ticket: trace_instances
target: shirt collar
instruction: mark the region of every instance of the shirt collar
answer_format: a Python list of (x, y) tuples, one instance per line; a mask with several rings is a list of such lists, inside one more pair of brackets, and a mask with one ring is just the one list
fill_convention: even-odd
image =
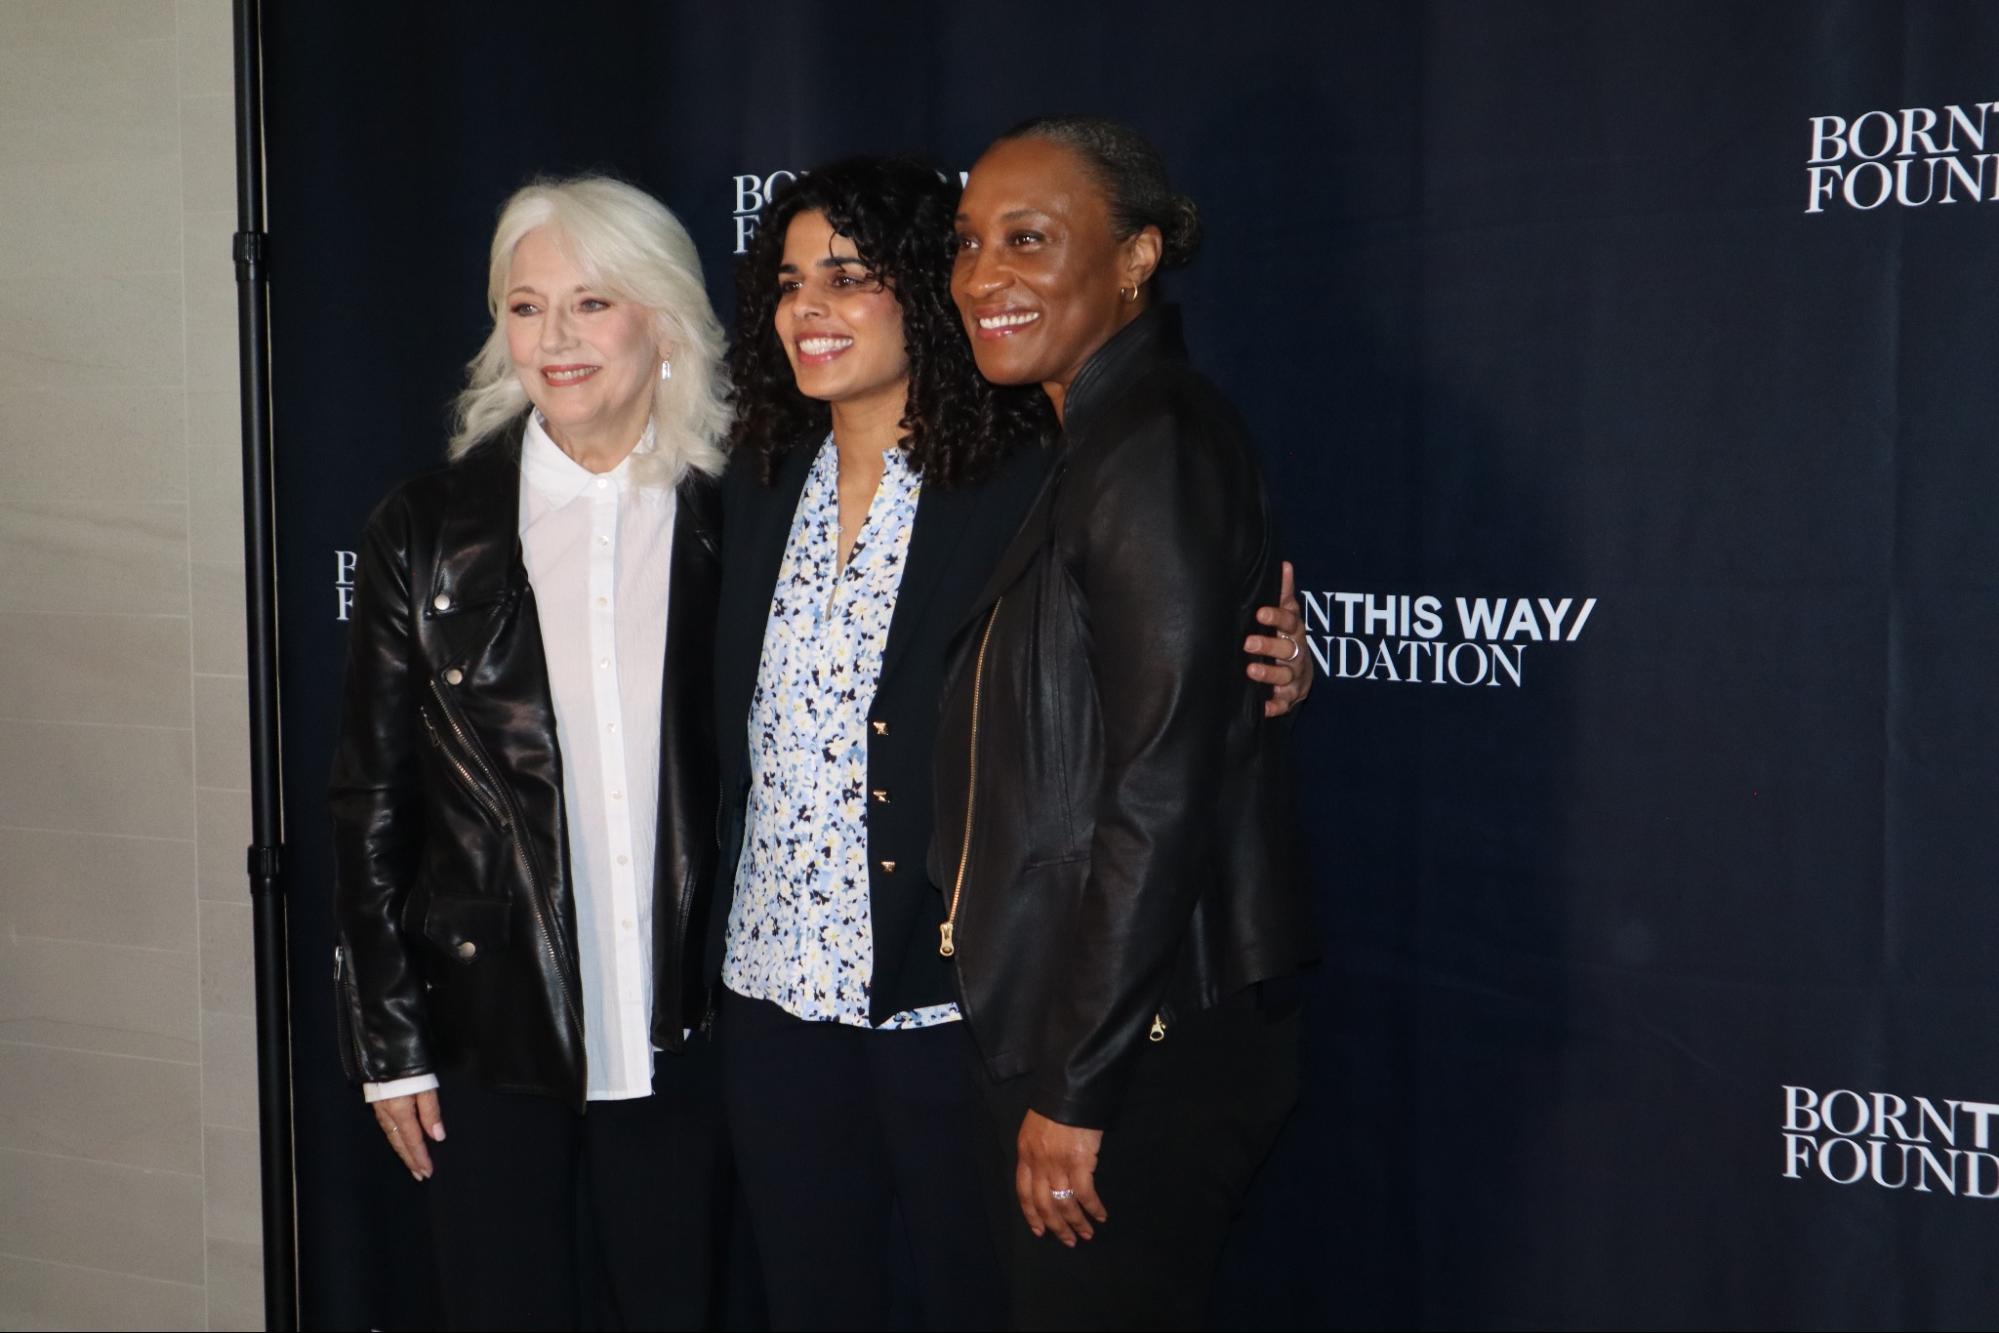
[(616, 481), (621, 492), (631, 488), (632, 457), (654, 451), (656, 447), (655, 429), (650, 419), (634, 451), (607, 474), (594, 474), (564, 452), (547, 432), (541, 414), (536, 412), (530, 415), (524, 434), (521, 466), (523, 482), (553, 508), (561, 508), (577, 497), (601, 475)]

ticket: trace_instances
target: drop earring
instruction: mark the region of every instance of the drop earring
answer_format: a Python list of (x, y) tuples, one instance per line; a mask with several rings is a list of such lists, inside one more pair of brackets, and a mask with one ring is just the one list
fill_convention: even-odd
[(672, 379), (672, 368), (670, 359), (663, 359), (660, 364), (660, 379), (663, 381)]

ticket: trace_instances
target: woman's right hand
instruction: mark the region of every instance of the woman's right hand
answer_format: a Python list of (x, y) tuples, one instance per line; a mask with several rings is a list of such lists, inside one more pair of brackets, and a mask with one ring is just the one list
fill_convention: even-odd
[(445, 1138), (438, 1095), (434, 1089), (410, 1095), (385, 1099), (372, 1104), (372, 1109), (391, 1147), (418, 1181), (427, 1180), (434, 1172), (426, 1140), (443, 1142)]

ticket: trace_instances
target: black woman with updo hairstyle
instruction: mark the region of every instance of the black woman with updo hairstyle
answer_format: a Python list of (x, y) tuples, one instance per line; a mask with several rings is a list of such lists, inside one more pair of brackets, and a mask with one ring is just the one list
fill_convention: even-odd
[(1295, 975), (1311, 955), (1310, 929), (1289, 816), (1285, 727), (1265, 721), (1264, 699), (1220, 646), (1283, 582), (1268, 496), (1242, 422), (1222, 393), (1187, 362), (1175, 310), (1155, 299), (1156, 273), (1190, 258), (1200, 238), (1195, 206), (1171, 190), (1158, 152), (1131, 128), (1080, 116), (1029, 122), (995, 142), (971, 169), (957, 215), (953, 292), (981, 372), (998, 386), (1039, 386), (1062, 425), (1051, 476), (975, 605), (948, 678), (936, 760), (938, 824), (933, 872), (946, 876), (945, 946), (956, 967), (965, 1020), (983, 1061), (988, 1191), (1009, 1220), (1004, 1243), (1017, 1325), (1069, 1329), (1200, 1326), (1229, 1220), (1297, 1096), (1299, 1023)]
[[(926, 165), (861, 157), (810, 171), (767, 206), (740, 273), (731, 465), (723, 484), (723, 583), (715, 646), (717, 733), (722, 766), (720, 875), (708, 925), (708, 973), (721, 983), (716, 1028), (728, 1125), (776, 1328), (887, 1328), (895, 1273), (914, 1273), (914, 1322), (929, 1329), (1006, 1326), (1005, 1278), (978, 1183), (978, 1099), (948, 958), (937, 948), (947, 903), (924, 864), (933, 824), (931, 763), (947, 649), (1050, 471), (1053, 415), (1039, 389), (996, 386), (979, 375), (952, 302), (950, 237), (960, 189)], [(1285, 708), (1308, 679), (1271, 659), (1250, 666)], [(1212, 647), (1241, 675), (1242, 622), (1216, 630)], [(1251, 657), (1290, 658), (1286, 639), (1251, 636)], [(891, 1215), (899, 1210), (912, 1254), (898, 1263), (890, 1247)], [(1269, 608), (1280, 633), (1297, 634), (1295, 608)]]

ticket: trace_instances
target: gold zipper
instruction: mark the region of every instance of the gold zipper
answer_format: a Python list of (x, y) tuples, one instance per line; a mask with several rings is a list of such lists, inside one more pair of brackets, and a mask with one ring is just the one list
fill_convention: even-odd
[(979, 732), (983, 677), (989, 643), (1003, 598), (996, 600), (983, 634), (976, 659), (971, 713), (968, 784), (961, 852), (945, 922), (940, 924), (939, 955), (948, 958), (955, 955), (954, 931), (956, 915), (968, 866), (975, 810)]

